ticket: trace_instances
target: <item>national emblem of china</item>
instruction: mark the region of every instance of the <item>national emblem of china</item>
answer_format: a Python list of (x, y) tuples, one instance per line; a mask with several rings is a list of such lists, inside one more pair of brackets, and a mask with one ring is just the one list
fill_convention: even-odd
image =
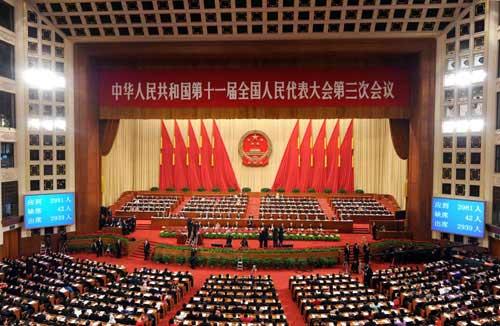
[(269, 138), (264, 132), (256, 130), (252, 130), (244, 134), (239, 143), (239, 153), (242, 159), (243, 165), (247, 166), (256, 167), (266, 166), (269, 162), (269, 158), (271, 154), (272, 150), (272, 146)]

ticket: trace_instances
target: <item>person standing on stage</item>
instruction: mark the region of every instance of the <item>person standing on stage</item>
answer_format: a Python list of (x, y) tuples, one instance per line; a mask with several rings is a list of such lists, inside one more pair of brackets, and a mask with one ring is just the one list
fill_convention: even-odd
[(350, 250), (349, 243), (346, 243), (346, 244), (344, 248), (344, 263), (346, 270), (346, 272), (348, 272), (350, 264), (349, 265), (350, 255)]
[(119, 238), (116, 243), (116, 258), (121, 258), (122, 252), (121, 254), (122, 248), (121, 240)]
[(263, 242), (264, 248), (268, 248), (269, 231), (267, 227), (268, 226), (265, 226), (263, 232)]
[(100, 236), (96, 244), (97, 254), (98, 258), (99, 257), (103, 255), (104, 248), (104, 244), (101, 237)]
[(146, 239), (144, 243), (144, 259), (147, 260), (149, 259), (150, 249), (150, 244), (148, 240)]
[(278, 228), (273, 226), (272, 233), (273, 247), (275, 248), (279, 246), (278, 235)]
[(284, 238), (284, 229), (283, 224), (281, 224), (278, 230), (278, 246), (281, 247), (283, 246)]
[(187, 222), (187, 226), (188, 234), (187, 239), (190, 240), (192, 235), (193, 227), (193, 222), (191, 218), (188, 218)]
[(355, 261), (359, 261), (359, 257), (360, 251), (359, 247), (357, 243), (355, 243), (353, 247), (353, 260)]
[(370, 257), (370, 249), (368, 244), (366, 243), (364, 243), (363, 246), (364, 263), (366, 265), (370, 264), (369, 263)]

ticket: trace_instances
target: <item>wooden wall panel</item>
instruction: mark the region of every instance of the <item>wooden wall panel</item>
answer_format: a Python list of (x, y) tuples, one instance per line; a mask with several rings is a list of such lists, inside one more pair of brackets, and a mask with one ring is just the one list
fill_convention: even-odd
[[(77, 231), (81, 233), (97, 231), (97, 218), (100, 204), (101, 188), (98, 118), (167, 118), (187, 119), (210, 118), (265, 118), (269, 119), (290, 118), (379, 118), (410, 119), (409, 134), (409, 154), (408, 211), (410, 230), (414, 232), (417, 238), (430, 238), (430, 205), (432, 193), (432, 172), (434, 79), (435, 61), (435, 39), (395, 39), (389, 40), (320, 40), (288, 42), (244, 42), (136, 43), (132, 47), (122, 43), (100, 44), (75, 44), (75, 124)], [(188, 64), (192, 67), (223, 63), (228, 67), (263, 66), (319, 66), (365, 67), (369, 65), (392, 65), (409, 67), (413, 77), (412, 108), (349, 108), (339, 107), (314, 110), (307, 108), (264, 109), (255, 107), (217, 110), (197, 108), (188, 109), (140, 110), (128, 109), (107, 115), (99, 115), (96, 86), (96, 71), (101, 68), (132, 66), (136, 67), (179, 66)]]
[(500, 240), (495, 238), (489, 237), (489, 248), (491, 255), (495, 257), (500, 258)]
[(408, 226), (410, 231), (412, 231), (416, 240), (431, 240), (431, 205), (432, 201), (433, 163), (434, 125), (435, 72), (435, 43), (431, 43), (428, 48), (424, 49), (420, 54), (418, 68), (418, 74), (414, 75), (418, 83), (414, 108), (413, 106), (410, 119), (409, 142), (408, 182), (407, 191), (408, 195), (407, 208)]
[(17, 227), (17, 229), (12, 230), (5, 232), (4, 231), (3, 238), (3, 257), (10, 258), (16, 258), (19, 256), (20, 252), (20, 233), (21, 229)]

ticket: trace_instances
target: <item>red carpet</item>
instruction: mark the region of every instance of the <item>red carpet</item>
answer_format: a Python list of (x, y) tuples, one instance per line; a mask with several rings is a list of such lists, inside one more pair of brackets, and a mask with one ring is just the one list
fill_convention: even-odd
[(327, 198), (318, 198), (318, 202), (320, 206), (327, 218), (327, 219), (331, 220), (334, 219), (334, 215), (335, 215), (331, 206)]
[[(190, 292), (185, 296), (183, 300), (176, 305), (158, 325), (168, 325), (168, 322), (176, 313), (201, 287), (207, 277), (211, 274), (228, 273), (242, 275), (248, 275), (249, 271), (239, 272), (233, 269), (225, 269), (204, 267), (192, 270), (187, 265), (167, 264), (162, 264), (144, 260), (134, 257), (127, 257), (119, 259), (110, 257), (97, 257), (92, 254), (75, 254), (75, 258), (85, 258), (104, 262), (114, 264), (124, 265), (128, 271), (132, 271), (136, 268), (144, 267), (162, 269), (167, 268), (173, 271), (189, 271), (193, 274), (194, 280), (194, 285)], [(260, 270), (256, 274), (265, 275), (270, 275), (272, 278), (289, 324), (292, 326), (299, 326), (306, 325), (296, 303), (292, 300), (291, 293), (288, 288), (288, 281), (291, 276), (299, 274), (332, 273), (338, 273), (342, 272), (342, 267), (327, 269), (317, 269), (305, 272), (292, 270)], [(374, 270), (388, 267), (387, 264), (371, 264)], [(363, 276), (359, 275), (360, 282)]]
[(249, 196), (248, 201), (248, 203), (246, 213), (246, 217), (251, 216), (253, 216), (254, 219), (258, 218), (260, 211), (260, 206), (261, 200), (260, 196)]

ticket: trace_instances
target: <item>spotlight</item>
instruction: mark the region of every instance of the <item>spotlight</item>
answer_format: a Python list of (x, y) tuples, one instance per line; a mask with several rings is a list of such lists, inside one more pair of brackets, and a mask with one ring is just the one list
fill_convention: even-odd
[(29, 87), (34, 88), (45, 90), (49, 90), (65, 88), (65, 79), (63, 75), (54, 72), (48, 69), (34, 68), (28, 68), (23, 74), (23, 78), (26, 83)]
[(455, 86), (464, 87), (474, 83), (478, 83), (484, 81), (487, 75), (485, 70), (478, 69), (473, 71), (463, 70), (456, 73), (446, 74), (444, 77), (444, 86), (447, 87)]

